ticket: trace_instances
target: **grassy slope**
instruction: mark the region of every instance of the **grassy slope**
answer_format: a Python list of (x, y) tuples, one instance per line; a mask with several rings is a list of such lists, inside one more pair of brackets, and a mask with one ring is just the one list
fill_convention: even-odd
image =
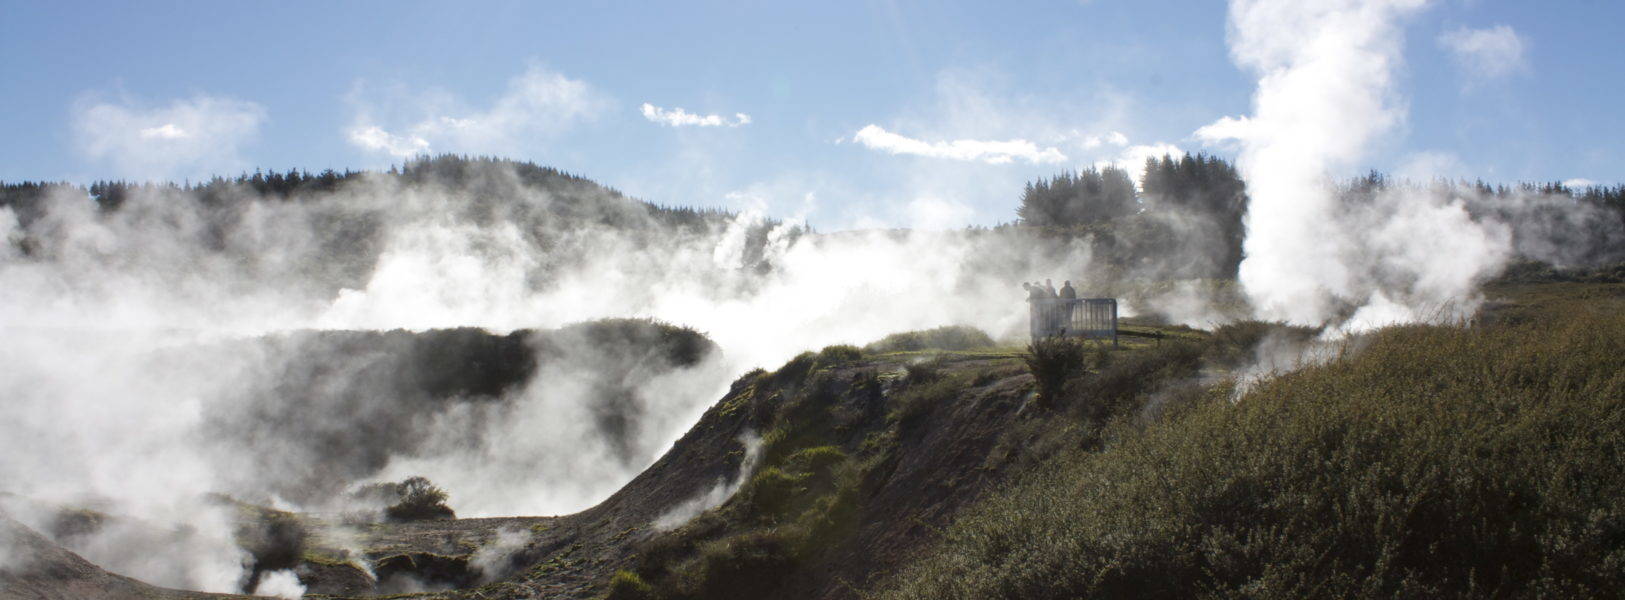
[[(870, 576), (895, 563), (980, 490), (999, 480), (997, 464), (990, 464), (990, 453), (1023, 417), (1018, 413), (1026, 388), (1018, 364), (1010, 352), (991, 350), (927, 353), (907, 351), (864, 356), (852, 347), (834, 347), (801, 356), (776, 372), (748, 374), (720, 406), (720, 412), (742, 415), (762, 438), (761, 461), (753, 475), (727, 503), (670, 532), (652, 532), (631, 549), (633, 557), (615, 583), (612, 598), (754, 598), (847, 597)], [(927, 357), (941, 360), (927, 367), (914, 364)]]
[(1404, 326), (1376, 332), (1352, 357), (1282, 376), (1254, 388), (1236, 403), (1220, 392), (1153, 423), (1121, 418), (1111, 429), (1104, 449), (1073, 451), (977, 506), (946, 531), (943, 540), (887, 585), (881, 598), (1266, 597), (1452, 597), (1607, 596), (1625, 587), (1625, 300), (1621, 286), (1561, 285), (1493, 289), (1498, 301), (1479, 327), (1467, 328)]
[[(1475, 328), (1401, 327), (1375, 334), (1352, 358), (1275, 379), (1233, 404), (1221, 376), (1271, 327), (1245, 324), (1212, 335), (1164, 327), (1164, 340), (1128, 339), (1120, 352), (1086, 352), (1084, 374), (1065, 383), (1059, 402), (1042, 408), (1016, 348), (965, 348), (951, 351), (835, 348), (795, 359), (775, 373), (749, 373), (662, 459), (602, 504), (579, 514), (521, 523), (536, 533), (512, 576), (497, 582), (428, 597), (742, 598), (1190, 596), (1593, 595), (1621, 584), (1624, 538), (1621, 421), (1625, 286), (1550, 284), (1497, 289), (1488, 313)], [(668, 508), (734, 476), (745, 459), (739, 436), (750, 431), (763, 437), (762, 462), (743, 488), (726, 503), (669, 532), (650, 527)], [(429, 546), (453, 542), (466, 552), (508, 519), (440, 521), (419, 532), (384, 525), (375, 537), (397, 551), (445, 552)]]

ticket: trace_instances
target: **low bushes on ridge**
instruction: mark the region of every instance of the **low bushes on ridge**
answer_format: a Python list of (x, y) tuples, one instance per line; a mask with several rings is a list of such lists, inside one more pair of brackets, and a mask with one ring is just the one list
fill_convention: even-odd
[(1075, 452), (983, 502), (947, 529), (942, 543), (885, 586), (879, 598), (1276, 597), (1602, 597), (1625, 587), (1625, 320), (1616, 302), (1542, 323), (1496, 328), (1405, 326), (1375, 332), (1358, 354), (1260, 382), (1236, 402), (1208, 400), (1136, 432), (1127, 424), (1113, 444), (1097, 452)]
[(952, 325), (932, 329), (891, 334), (864, 347), (864, 352), (875, 354), (930, 350), (942, 350), (946, 351), (965, 350), (994, 346), (995, 342), (985, 333), (973, 327), (962, 325)]

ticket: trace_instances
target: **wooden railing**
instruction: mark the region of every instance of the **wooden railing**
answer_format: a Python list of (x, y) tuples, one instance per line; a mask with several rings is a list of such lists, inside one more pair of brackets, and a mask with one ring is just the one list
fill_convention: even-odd
[(1072, 299), (1045, 298), (1028, 300), (1030, 307), (1030, 333), (1033, 339), (1058, 336), (1110, 340), (1116, 346), (1118, 333), (1117, 301), (1113, 298), (1088, 298)]

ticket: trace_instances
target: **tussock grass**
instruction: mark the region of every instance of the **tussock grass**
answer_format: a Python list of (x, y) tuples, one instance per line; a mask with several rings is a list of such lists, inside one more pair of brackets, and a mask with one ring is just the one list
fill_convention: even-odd
[(952, 375), (939, 375), (911, 385), (906, 389), (894, 395), (889, 419), (906, 428), (918, 423), (920, 418), (928, 414), (937, 407), (964, 393), (969, 384), (969, 378), (962, 373)]
[(1237, 401), (1210, 398), (1146, 426), (1123, 425), (1113, 444), (1100, 451), (1074, 451), (981, 503), (947, 529), (940, 543), (882, 589), (884, 599), (999, 598), (1174, 597), (1605, 597), (1625, 587), (1625, 310), (1618, 301), (1567, 306), (1563, 315), (1496, 327), (1401, 326), (1374, 332), (1360, 353), (1261, 382)]
[(610, 581), (606, 598), (620, 600), (653, 600), (657, 598), (654, 588), (635, 572), (622, 569), (615, 572)]
[(907, 381), (911, 384), (919, 384), (930, 383), (939, 379), (943, 376), (944, 366), (944, 361), (940, 355), (930, 359), (906, 363), (903, 367)]
[(1091, 359), (1095, 369), (1090, 374), (1068, 381), (1064, 386), (1064, 394), (1074, 402), (1074, 411), (1085, 420), (1099, 424), (1131, 407), (1140, 396), (1157, 391), (1158, 386), (1194, 376), (1200, 369), (1207, 347), (1188, 341), (1174, 341), (1135, 352), (1112, 353), (1100, 348)]
[(1271, 337), (1285, 343), (1302, 344), (1314, 339), (1320, 332), (1318, 329), (1263, 321), (1249, 320), (1234, 322), (1215, 328), (1210, 339), (1209, 358), (1220, 365), (1229, 366), (1238, 366), (1253, 360), (1253, 349)]
[(1037, 400), (1040, 405), (1053, 408), (1061, 401), (1063, 389), (1067, 382), (1083, 374), (1086, 368), (1084, 362), (1087, 352), (1086, 344), (1074, 339), (1063, 337), (1049, 337), (1033, 340), (1022, 358), (1037, 383)]
[(955, 351), (970, 350), (995, 346), (994, 340), (984, 332), (976, 328), (962, 325), (953, 325), (924, 330), (898, 333), (889, 335), (864, 347), (863, 351), (872, 354), (879, 354), (897, 352), (912, 352), (928, 350)]
[(845, 344), (837, 345), (827, 346), (820, 351), (815, 362), (815, 369), (831, 367), (861, 360), (864, 352), (856, 346)]

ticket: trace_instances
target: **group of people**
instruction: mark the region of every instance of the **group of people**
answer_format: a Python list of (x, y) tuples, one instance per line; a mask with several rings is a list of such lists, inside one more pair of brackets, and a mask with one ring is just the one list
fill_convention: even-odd
[(1077, 292), (1069, 280), (1064, 282), (1062, 287), (1058, 290), (1052, 285), (1051, 280), (1047, 279), (1041, 285), (1036, 282), (1028, 283), (1023, 281), (1022, 288), (1028, 291), (1028, 300), (1053, 299), (1077, 299)]

